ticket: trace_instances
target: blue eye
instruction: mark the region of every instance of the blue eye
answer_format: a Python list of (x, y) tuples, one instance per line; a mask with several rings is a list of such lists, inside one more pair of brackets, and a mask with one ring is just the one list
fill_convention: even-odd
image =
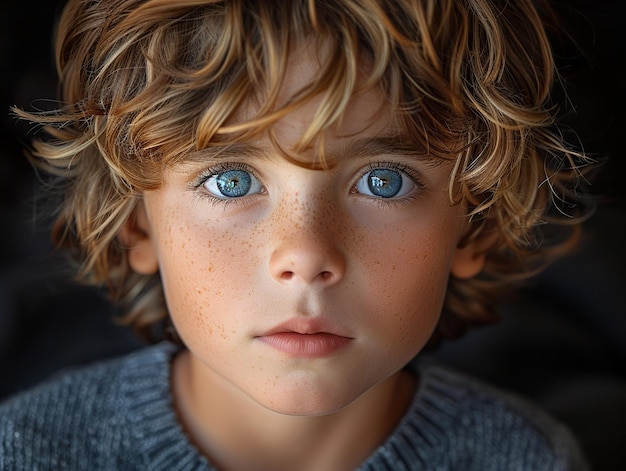
[(385, 198), (401, 197), (411, 192), (416, 186), (415, 182), (407, 175), (404, 172), (390, 168), (374, 168), (363, 175), (356, 183), (356, 190), (360, 193), (370, 196)]
[(223, 199), (238, 198), (262, 192), (262, 186), (258, 179), (249, 172), (241, 169), (230, 169), (212, 175), (207, 178), (203, 185), (206, 190), (218, 199)]

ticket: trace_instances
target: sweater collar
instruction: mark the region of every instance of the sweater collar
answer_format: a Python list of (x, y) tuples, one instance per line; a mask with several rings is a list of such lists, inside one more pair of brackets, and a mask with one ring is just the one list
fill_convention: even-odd
[[(121, 374), (121, 391), (126, 407), (125, 413), (134, 441), (132, 445), (143, 457), (146, 467), (155, 471), (184, 470), (213, 470), (207, 459), (192, 445), (176, 416), (171, 388), (171, 362), (180, 348), (168, 342), (163, 342), (130, 355), (125, 361)], [(443, 370), (422, 365), (410, 365), (418, 371), (420, 378), (419, 387), (407, 412), (394, 431), (358, 470), (397, 469), (428, 469), (428, 458), (449, 446), (449, 428), (458, 418), (458, 405), (462, 400), (462, 388), (451, 387), (451, 378)]]

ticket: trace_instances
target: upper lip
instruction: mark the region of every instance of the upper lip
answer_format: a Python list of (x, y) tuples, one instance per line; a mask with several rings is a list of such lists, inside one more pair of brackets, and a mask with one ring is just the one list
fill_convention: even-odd
[(273, 335), (281, 333), (296, 333), (305, 335), (310, 334), (317, 334), (322, 333), (335, 335), (350, 338), (350, 336), (343, 334), (339, 328), (322, 318), (298, 317), (294, 317), (262, 333), (259, 337)]

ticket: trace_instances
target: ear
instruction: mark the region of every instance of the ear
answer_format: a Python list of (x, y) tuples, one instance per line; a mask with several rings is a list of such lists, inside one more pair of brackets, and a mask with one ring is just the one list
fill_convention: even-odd
[(469, 279), (479, 274), (484, 267), (486, 260), (486, 255), (489, 249), (494, 245), (497, 240), (498, 235), (494, 232), (483, 233), (468, 243), (457, 247), (454, 259), (451, 268), (451, 274), (455, 277), (461, 279)]
[(121, 228), (118, 234), (118, 239), (127, 250), (127, 257), (130, 267), (137, 273), (145, 275), (150, 275), (158, 272), (158, 261), (150, 224), (145, 209), (143, 201), (140, 201)]

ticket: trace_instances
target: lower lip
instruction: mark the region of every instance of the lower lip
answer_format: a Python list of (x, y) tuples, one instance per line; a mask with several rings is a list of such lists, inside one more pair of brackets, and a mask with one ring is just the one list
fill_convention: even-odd
[(301, 334), (294, 332), (283, 332), (259, 337), (258, 339), (279, 351), (293, 356), (311, 358), (328, 356), (341, 349), (346, 346), (352, 339), (345, 337), (327, 333)]

